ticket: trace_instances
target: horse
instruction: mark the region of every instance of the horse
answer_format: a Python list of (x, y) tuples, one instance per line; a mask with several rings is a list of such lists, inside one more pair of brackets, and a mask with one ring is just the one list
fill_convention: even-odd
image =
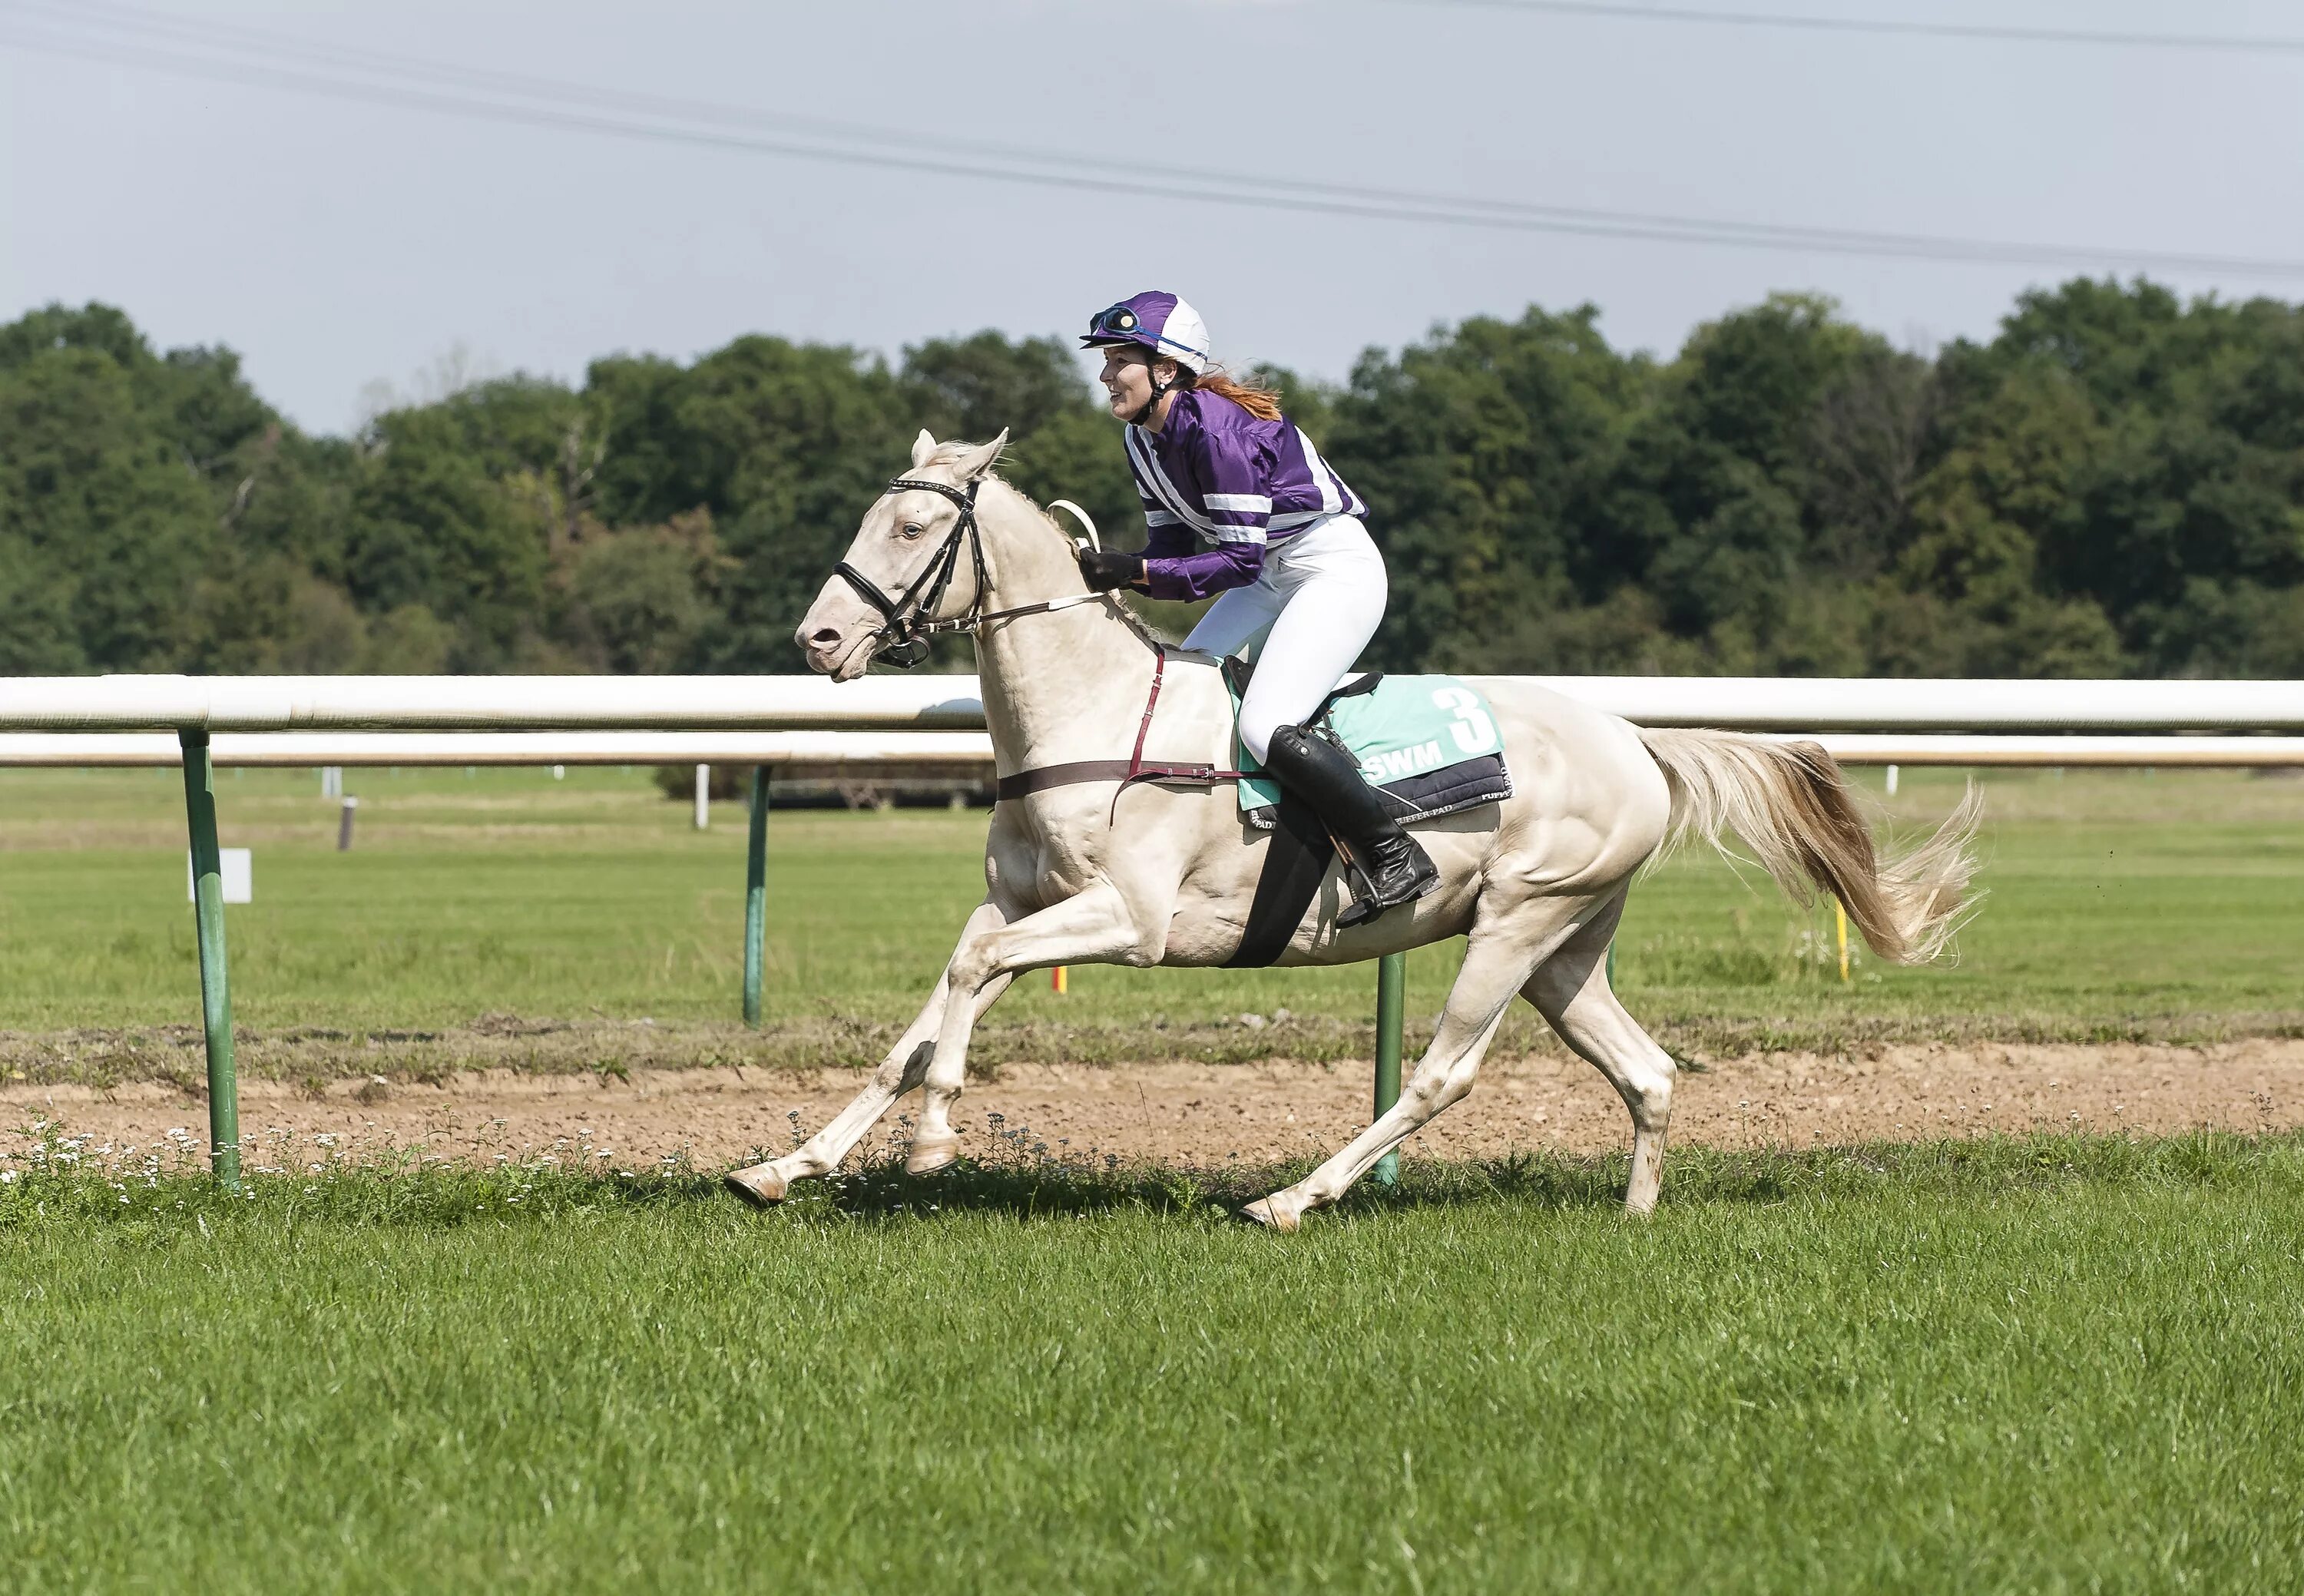
[[(830, 1172), (902, 1094), (925, 1088), (905, 1167), (917, 1176), (944, 1168), (959, 1156), (951, 1115), (962, 1091), (971, 1029), (1018, 973), (1055, 965), (1217, 966), (1240, 947), (1272, 838), (1245, 823), (1226, 777), (1235, 717), (1218, 659), (1158, 643), (1114, 596), (1087, 590), (1071, 539), (1057, 521), (994, 472), (1008, 435), (982, 445), (941, 442), (920, 432), (910, 470), (874, 503), (794, 634), (812, 670), (844, 683), (881, 656), (916, 664), (935, 632), (972, 633), (1001, 788), (984, 847), (985, 894), (923, 1007), (851, 1104), (793, 1151), (728, 1175), (733, 1190), (763, 1207), (782, 1201), (793, 1181)], [(1301, 1180), (1246, 1206), (1244, 1217), (1282, 1232), (1341, 1195), (1388, 1150), (1471, 1091), (1483, 1057), (1515, 993), (1529, 1001), (1569, 1048), (1597, 1068), (1627, 1105), (1633, 1132), (1625, 1211), (1645, 1216), (1656, 1203), (1677, 1066), (1610, 989), (1605, 960), (1636, 870), (1673, 843), (1738, 834), (1776, 882), (1800, 902), (1830, 892), (1881, 958), (1921, 964), (1942, 955), (1966, 903), (1980, 802), (1974, 790), (1935, 833), (1908, 853), (1882, 857), (1837, 764), (1821, 746), (1719, 731), (1643, 728), (1532, 683), (1484, 681), (1512, 783), (1510, 797), (1412, 827), (1441, 872), (1435, 891), (1364, 923), (1340, 928), (1349, 879), (1334, 861), (1276, 964), (1299, 966), (1355, 964), (1462, 935), (1465, 954), (1433, 1037), (1396, 1104)]]

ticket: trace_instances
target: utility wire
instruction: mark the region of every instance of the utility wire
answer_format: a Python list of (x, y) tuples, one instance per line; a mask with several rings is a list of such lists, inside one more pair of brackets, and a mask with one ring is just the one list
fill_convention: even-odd
[[(230, 25), (196, 23), (97, 0), (19, 0), (15, 10), (50, 13), (54, 21), (159, 33), (199, 47), (272, 55), (335, 68), (411, 80), (419, 86), (471, 88), (592, 113), (611, 107), (671, 121), (855, 141), (944, 161), (955, 154), (977, 154), (1003, 163), (1090, 174), (1102, 184), (1117, 170), (1170, 183), (1250, 191), (1258, 198), (1279, 191), (1351, 203), (1495, 212), (1502, 216), (1589, 225), (1729, 233), (1769, 242), (2002, 251), (2031, 248), (1988, 242), (1545, 205), (1463, 195), (1243, 175), (1238, 172), (1067, 156), (1034, 149), (937, 135), (932, 139), (862, 124), (594, 87), (525, 75), (470, 69), (382, 52), (321, 44)], [(2085, 249), (2070, 252), (2073, 263), (2101, 262), (2108, 251)]]
[[(2283, 278), (2304, 277), (2304, 263), (2249, 258), (1998, 242), (1529, 205), (1460, 196), (1261, 178), (1204, 169), (1165, 167), (916, 135), (430, 64), (378, 53), (308, 45), (241, 29), (207, 29), (90, 0), (66, 8), (33, 2), (0, 10), (0, 20), (46, 10), (56, 19), (173, 35), (202, 47), (326, 62), (325, 72), (42, 30), (0, 30), (0, 38), (26, 48), (212, 80), (330, 95), (499, 122), (751, 153), (1090, 191), (1440, 225), (1797, 251), (2099, 268), (2111, 265)], [(385, 73), (412, 81), (398, 84), (348, 73)], [(726, 129), (783, 129), (777, 136)], [(515, 104), (506, 95), (545, 103)]]
[(1600, 0), (1400, 0), (1403, 3), (1614, 21), (1692, 23), (1728, 27), (1975, 40), (1999, 43), (2049, 44), (2247, 54), (2304, 54), (2304, 38), (2142, 32), (1840, 17), (1810, 14), (1732, 12), (1681, 7), (1611, 4)]

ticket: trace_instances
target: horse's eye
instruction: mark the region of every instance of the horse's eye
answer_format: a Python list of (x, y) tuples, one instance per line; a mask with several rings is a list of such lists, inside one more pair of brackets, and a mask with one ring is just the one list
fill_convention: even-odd
[(919, 538), (924, 529), (918, 523), (906, 522), (902, 527), (902, 535), (908, 539)]

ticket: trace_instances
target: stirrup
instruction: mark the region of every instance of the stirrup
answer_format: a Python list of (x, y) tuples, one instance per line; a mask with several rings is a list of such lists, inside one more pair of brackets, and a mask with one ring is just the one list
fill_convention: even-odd
[(1353, 901), (1339, 913), (1335, 921), (1338, 930), (1348, 930), (1373, 921), (1393, 909), (1411, 904), (1430, 893), (1439, 883), (1439, 872), (1428, 854), (1410, 836), (1409, 840), (1424, 860), (1424, 869), (1418, 873), (1413, 890), (1402, 897), (1387, 900), (1380, 897), (1368, 871), (1340, 840), (1336, 849), (1353, 889)]

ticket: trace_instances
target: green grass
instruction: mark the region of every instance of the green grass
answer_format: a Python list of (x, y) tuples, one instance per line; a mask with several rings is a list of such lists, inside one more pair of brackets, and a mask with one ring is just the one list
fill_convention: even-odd
[[(1622, 1159), (1409, 1166), (1398, 1193), (1364, 1190), (1287, 1240), (1237, 1226), (1225, 1207), (1295, 1172), (967, 1166), (932, 1184), (868, 1167), (762, 1217), (682, 1168), (592, 1179), (552, 1166), (347, 1167), (256, 1178), (236, 1197), (191, 1174), (99, 1169), (50, 1130), (43, 1158), (0, 1161), (0, 1590), (1207, 1590), (1989, 1591), (2292, 1588), (2304, 1542), (2303, 1138), (2020, 1139), (1791, 1153), (1676, 1152), (1652, 1224), (1618, 1217)], [(256, 773), (219, 782), (226, 842), (256, 847), (258, 903), (231, 912), (235, 998), (258, 1063), (309, 1035), (452, 1028), (502, 1013), (579, 1023), (559, 1066), (591, 1067), (646, 1015), (690, 1048), (797, 1059), (860, 1057), (915, 1006), (976, 891), (981, 814), (775, 815), (768, 1031), (734, 1029), (742, 838), (730, 810), (702, 836), (636, 772), (363, 775), (360, 844), (343, 856), (309, 777)], [(1674, 862), (1638, 887), (1619, 949), (1628, 1000), (1683, 1049), (1902, 1036), (2198, 1036), (2304, 1031), (2304, 785), (2233, 777), (1989, 777), (1988, 900), (1952, 969), (1829, 972), (1825, 922), (1706, 858)], [(184, 1074), (197, 1000), (174, 774), (0, 773), (0, 1071)], [(1069, 998), (1022, 982), (987, 1027), (994, 1057), (1364, 1050), (1367, 972), (1078, 972)], [(1893, 811), (1915, 828), (1949, 808), (1956, 779), (1910, 774)], [(1454, 952), (1410, 959), (1410, 1016), (1437, 1008)], [(1251, 1031), (1234, 1017), (1284, 1006), (1300, 1018)]]
[[(1859, 958), (1850, 986), (1834, 976), (1828, 913), (1793, 910), (1764, 879), (1693, 855), (1665, 864), (1636, 887), (1618, 948), (1626, 999), (1669, 1045), (1689, 1052), (1924, 1038), (2197, 1040), (2304, 1031), (2294, 974), (2304, 943), (2304, 785), (2219, 774), (1987, 774), (1985, 903), (1952, 967), (1905, 972)], [(733, 1018), (740, 981), (741, 814), (727, 804), (703, 835), (639, 772), (352, 772), (364, 802), (355, 851), (335, 853), (335, 811), (308, 773), (224, 772), (218, 780), (224, 843), (256, 848), (257, 902), (229, 913), (236, 1015), (252, 1032), (458, 1027), (487, 1014), (697, 1026)], [(198, 995), (182, 883), (181, 788), (174, 772), (0, 772), (0, 1027), (31, 1036), (195, 1024)], [(791, 813), (773, 817), (767, 1037), (715, 1040), (753, 1058), (865, 1058), (913, 1013), (980, 889), (981, 812)], [(1149, 972), (1081, 969), (1065, 999), (1023, 981), (986, 1023), (988, 1057), (1348, 1056), (1368, 1047), (1368, 971)], [(1959, 794), (1958, 775), (1910, 771), (1891, 812), (1910, 831), (1940, 818)], [(1410, 1031), (1438, 1010), (1461, 943), (1410, 956)], [(1235, 1017), (1286, 1007), (1296, 1023), (1250, 1032)], [(1504, 1045), (1534, 1041), (1534, 1016), (1517, 1014)]]
[(777, 1215), (753, 1215), (684, 1173), (597, 1182), (549, 1169), (350, 1171), (258, 1182), (236, 1200), (196, 1179), (36, 1170), (0, 1187), (0, 1589), (49, 1590), (2292, 1590), (2304, 1549), (2304, 1320), (2297, 1313), (2304, 1141), (2196, 1136), (2154, 1143), (2059, 1138), (1806, 1154), (1679, 1153), (1656, 1220), (1630, 1225), (1612, 1210), (1620, 1164), (1534, 1159), (1487, 1167), (1410, 1165), (1398, 1196), (1367, 1193), (1286, 1240), (1234, 1225), (1214, 1201), (1252, 1187), (1174, 1173), (964, 1167), (937, 1184), (871, 1169)]

